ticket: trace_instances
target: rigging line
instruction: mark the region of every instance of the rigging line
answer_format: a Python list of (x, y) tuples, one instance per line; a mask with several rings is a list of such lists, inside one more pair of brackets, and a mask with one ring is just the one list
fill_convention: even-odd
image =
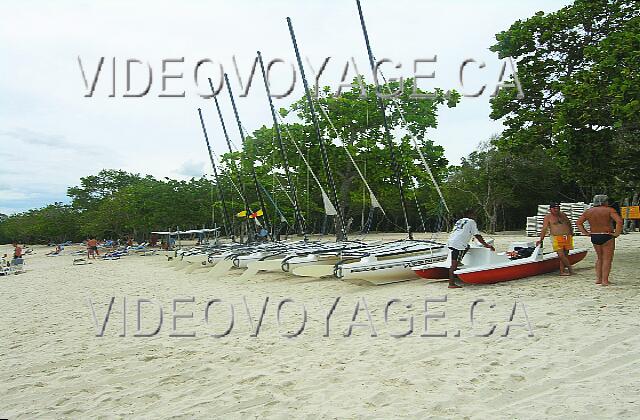
[[(267, 231), (271, 234), (273, 234), (271, 227), (267, 209), (259, 189), (257, 177), (253, 159), (250, 162), (251, 169), (251, 173), (255, 186), (256, 195), (257, 195), (261, 209), (264, 215), (264, 221)], [(224, 77), (233, 111), (241, 137), (243, 149), (245, 145), (245, 139), (239, 114), (229, 81), (228, 76), (225, 72)], [(259, 224), (257, 217), (253, 220), (258, 224)], [(271, 239), (274, 239), (272, 235)], [(251, 159), (253, 158), (247, 156)]]
[(341, 205), (338, 195), (337, 189), (329, 162), (327, 150), (325, 142), (320, 130), (319, 124), (316, 116), (312, 99), (302, 63), (301, 55), (297, 43), (291, 19), (288, 16), (286, 19), (299, 70), (303, 84), (312, 122), (315, 129), (315, 134), (320, 146), (321, 157), (329, 186), (331, 195), (329, 200), (336, 210), (336, 231), (340, 228), (340, 232), (336, 232), (336, 242), (348, 240), (347, 227), (344, 213), (344, 209)]
[[(223, 223), (225, 235), (232, 236), (232, 233), (230, 228), (231, 224), (229, 218), (224, 193), (221, 184), (219, 180), (217, 168), (214, 160), (212, 150), (210, 145), (209, 138), (204, 121), (202, 113), (202, 110), (199, 108), (197, 109), (207, 148), (208, 153), (212, 167), (215, 180), (216, 185), (217, 183), (218, 194), (222, 204), (223, 210)], [(212, 212), (214, 207), (212, 200)], [(212, 213), (212, 223), (214, 217)], [(212, 186), (212, 195), (213, 193), (213, 183)]]
[[(380, 208), (381, 212), (386, 216), (385, 212), (371, 188), (351, 154), (346, 146), (346, 142), (342, 139), (332, 121), (329, 117), (321, 102), (317, 100), (318, 104), (318, 108), (320, 109), (322, 114), (326, 119), (329, 123), (335, 134), (342, 144), (342, 146), (349, 158), (358, 173), (371, 196), (372, 202), (372, 207), (376, 207)], [(375, 205), (373, 201), (373, 200), (375, 200)]]
[[(348, 150), (344, 145), (345, 143), (341, 138), (331, 120), (321, 104), (319, 104), (319, 108), (320, 108), (323, 114), (340, 140), (346, 152), (354, 166), (358, 172), (365, 186), (368, 190), (372, 198), (375, 199), (385, 219), (389, 221), (394, 227), (399, 229), (403, 229), (403, 227), (398, 225), (391, 219), (387, 215), (382, 207), (379, 203), (375, 195), (371, 189), (365, 178)], [(373, 206), (373, 202), (371, 207), (377, 207)]]
[[(366, 200), (366, 188), (363, 183), (362, 190), (362, 202), (361, 223), (361, 231), (365, 231), (365, 220)], [(365, 173), (366, 171), (366, 161), (365, 163)]]
[[(409, 133), (413, 143), (418, 152), (423, 165), (431, 180), (447, 212), (450, 213), (448, 206), (441, 190), (438, 183), (435, 178), (429, 164), (428, 164), (416, 137), (410, 130), (407, 130)], [(403, 112), (398, 105), (394, 103), (394, 107), (398, 110), (401, 117), (404, 123), (408, 124), (404, 116)]]
[(324, 195), (325, 192), (319, 180), (304, 155), (295, 141), (293, 136), (285, 123), (280, 116), (278, 117), (281, 121), (283, 127), (284, 127), (291, 142), (295, 147), (298, 153), (304, 162), (312, 176), (321, 190)]
[(417, 199), (416, 189), (415, 184), (413, 190), (412, 188), (414, 200), (420, 219), (422, 227), (423, 232), (426, 233), (426, 227), (421, 208), (419, 203)]
[[(295, 203), (294, 203), (292, 198), (291, 197), (284, 188), (282, 184), (279, 179), (277, 179), (278, 183), (285, 193), (290, 202), (295, 206)], [(266, 166), (263, 160), (257, 157), (257, 156), (254, 158), (254, 162), (258, 162), (262, 166)], [(247, 137), (251, 136), (243, 124), (242, 128), (244, 132)], [(274, 165), (271, 165), (273, 171), (273, 169)], [(272, 143), (273, 141), (273, 136), (272, 138)]]
[[(213, 195), (213, 182), (211, 183), (211, 187), (209, 190), (209, 200), (211, 200), (211, 224), (215, 230), (216, 226), (216, 206), (214, 202)], [(230, 235), (227, 231), (227, 227), (225, 225), (225, 234)]]
[[(270, 107), (273, 122), (276, 133), (277, 141), (281, 156), (287, 182), (291, 192), (291, 197), (289, 197), (294, 207), (295, 219), (299, 229), (299, 234), (304, 235), (306, 229), (304, 221), (299, 207), (297, 193), (297, 189), (291, 178), (288, 159), (284, 147), (281, 137), (281, 133), (279, 127), (276, 116), (276, 112), (271, 97), (271, 93), (261, 53), (258, 51), (257, 53), (263, 78), (265, 89)], [(272, 137), (272, 145), (274, 142)]]
[[(309, 171), (319, 187), (323, 196), (326, 196), (326, 192), (325, 192), (316, 175), (295, 142), (292, 135), (287, 126), (283, 121), (281, 117), (279, 117), (285, 130), (291, 141), (302, 158), (306, 165)], [(392, 226), (401, 230), (404, 228), (399, 225), (393, 220), (387, 216), (383, 209), (380, 207), (385, 219), (390, 222)]]
[[(311, 219), (310, 210), (311, 187), (310, 176), (310, 169), (307, 165), (306, 174), (306, 213), (308, 218)], [(309, 157), (309, 152), (310, 148), (308, 146), (307, 148), (307, 154)]]
[(274, 199), (268, 192), (264, 185), (260, 183), (259, 185), (262, 190), (273, 205), (275, 209), (277, 214), (280, 216), (281, 222), (283, 222), (288, 223), (285, 217), (277, 205)]
[[(226, 171), (221, 170), (221, 171), (225, 177), (227, 177), (231, 184), (238, 194), (243, 202), (247, 202), (245, 197), (236, 184), (233, 179), (231, 175)], [(221, 161), (220, 157), (212, 150), (212, 154), (215, 156), (218, 161)], [(233, 204), (232, 202), (232, 206), (233, 208)]]
[[(373, 221), (372, 219), (370, 223), (368, 217), (367, 221), (367, 225), (365, 226), (365, 212), (366, 208), (365, 201), (366, 188), (363, 184), (363, 195), (362, 193), (363, 198), (361, 226), (361, 229), (364, 234), (366, 228), (367, 233), (370, 229)], [(364, 171), (365, 179), (367, 174), (367, 157), (364, 153), (363, 160)], [(369, 122), (368, 107), (365, 107), (366, 115), (366, 125), (367, 131), (369, 128)], [(366, 152), (370, 152), (368, 145), (368, 139), (366, 135), (364, 139), (365, 141), (365, 148)]]
[[(232, 156), (230, 156), (230, 170), (232, 175), (236, 177), (237, 181), (240, 186), (239, 190), (233, 181), (231, 180), (234, 187), (238, 192), (242, 200), (245, 211), (251, 211), (249, 204), (244, 194), (245, 186), (242, 177), (241, 169), (242, 161), (242, 156), (239, 156), (239, 162), (240, 166), (236, 163)], [(230, 155), (233, 153), (232, 145), (221, 110), (217, 95), (214, 94), (213, 97), (217, 113), (223, 132)], [(215, 92), (211, 78), (208, 78), (209, 85), (213, 93)], [(241, 189), (244, 192), (240, 192)]]
[[(408, 235), (409, 239), (413, 239), (409, 221), (406, 200), (400, 168), (396, 159), (394, 142), (391, 137), (391, 134), (387, 119), (384, 102), (378, 93), (378, 89), (376, 89), (376, 101), (382, 117), (384, 129), (384, 133), (383, 137), (386, 141), (392, 165), (392, 169), (398, 185), (401, 205), (404, 219), (406, 232)], [(356, 0), (360, 22), (364, 38), (370, 65), (375, 80), (376, 78), (376, 68), (364, 18), (361, 5), (360, 0)]]
[[(298, 204), (296, 204), (279, 179), (275, 170), (275, 154), (271, 154), (272, 159), (271, 168), (272, 168), (271, 173), (272, 171), (273, 178), (278, 184), (283, 193), (284, 193), (291, 204), (295, 207)], [(272, 146), (275, 146), (275, 135), (272, 135)], [(275, 193), (275, 184), (274, 186), (274, 195)]]
[(298, 146), (293, 137), (287, 126), (283, 121), (281, 117), (279, 117), (283, 127), (284, 127), (291, 142), (295, 146), (296, 150), (305, 163), (307, 167), (308, 171), (312, 176), (316, 182), (321, 192), (323, 203), (324, 208), (327, 215), (336, 215), (337, 211), (335, 207), (327, 195), (315, 173), (309, 164), (308, 160), (304, 156), (304, 155)]
[[(411, 188), (418, 213), (422, 226), (424, 233), (427, 233), (426, 228), (425, 222), (423, 216), (422, 210), (418, 202), (417, 197), (416, 190), (417, 192), (417, 187), (416, 183), (417, 179), (413, 176), (411, 174), (408, 167), (409, 162), (405, 162), (403, 168), (407, 177), (411, 180)], [(435, 240), (436, 236), (432, 231), (431, 235), (430, 240)]]
[[(450, 212), (448, 206), (442, 192), (436, 179), (422, 152), (421, 148), (415, 135), (409, 130), (407, 130), (411, 138), (413, 143), (419, 154), (421, 160), (445, 208), (448, 214)], [(398, 103), (399, 101), (395, 98), (391, 96), (391, 101), (395, 109), (398, 111), (401, 118), (405, 125), (408, 126), (408, 123), (405, 117), (405, 115)], [(384, 82), (385, 86), (390, 94), (393, 93), (388, 85), (387, 80), (382, 71), (378, 67), (378, 71), (382, 77)]]

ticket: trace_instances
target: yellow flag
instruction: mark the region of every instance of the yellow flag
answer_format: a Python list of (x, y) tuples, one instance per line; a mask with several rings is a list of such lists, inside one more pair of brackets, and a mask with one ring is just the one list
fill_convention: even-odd
[(240, 211), (242, 212), (237, 213), (237, 217), (246, 217), (247, 213), (246, 209), (245, 211)]

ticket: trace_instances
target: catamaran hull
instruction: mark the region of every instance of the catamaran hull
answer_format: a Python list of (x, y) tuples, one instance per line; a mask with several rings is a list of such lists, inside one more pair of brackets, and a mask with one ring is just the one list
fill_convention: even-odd
[(249, 263), (256, 262), (273, 255), (273, 253), (267, 252), (257, 252), (246, 255), (242, 255), (232, 259), (234, 267), (239, 268), (247, 268)]
[[(487, 267), (486, 269), (478, 268), (466, 270), (459, 270), (455, 273), (463, 282), (473, 284), (488, 284), (541, 275), (558, 270), (559, 262), (557, 255), (550, 255), (542, 260), (518, 263), (519, 260), (513, 260), (513, 264), (500, 267)], [(587, 253), (587, 249), (573, 251), (568, 255), (569, 260), (572, 265), (577, 263), (584, 259)]]
[(448, 278), (449, 274), (449, 268), (445, 267), (429, 267), (421, 269), (415, 270), (416, 275), (422, 278), (431, 279), (444, 279)]
[(419, 278), (415, 271), (411, 268), (423, 265), (432, 264), (446, 260), (447, 256), (447, 252), (430, 255), (421, 255), (396, 259), (383, 260), (372, 262), (362, 261), (348, 264), (344, 264), (336, 269), (335, 273), (337, 277), (346, 280), (353, 279), (357, 279), (379, 284), (408, 280)]
[(318, 265), (332, 265), (339, 261), (339, 257), (335, 255), (328, 255), (320, 256), (313, 254), (305, 256), (300, 256), (284, 260), (281, 265), (282, 271), (288, 272), (292, 272), (295, 268), (303, 266)]

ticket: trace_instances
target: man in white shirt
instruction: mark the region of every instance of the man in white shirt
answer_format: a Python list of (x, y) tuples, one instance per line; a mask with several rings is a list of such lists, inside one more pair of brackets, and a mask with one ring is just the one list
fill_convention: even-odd
[(451, 266), (449, 270), (449, 288), (461, 288), (455, 282), (455, 277), (454, 273), (457, 269), (469, 246), (469, 243), (474, 236), (482, 245), (495, 251), (494, 247), (486, 242), (478, 230), (476, 222), (472, 218), (474, 215), (472, 211), (466, 211), (465, 216), (456, 222), (447, 242), (447, 245), (451, 251)]

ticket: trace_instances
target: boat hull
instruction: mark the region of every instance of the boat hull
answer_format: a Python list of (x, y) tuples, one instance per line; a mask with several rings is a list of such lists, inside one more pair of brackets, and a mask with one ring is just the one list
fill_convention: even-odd
[(427, 279), (445, 279), (449, 277), (449, 268), (445, 267), (427, 267), (423, 269), (416, 269), (415, 272), (419, 277)]
[[(559, 265), (559, 261), (557, 256), (535, 261), (529, 261), (522, 263), (518, 263), (514, 259), (514, 264), (501, 267), (489, 267), (485, 269), (464, 271), (466, 270), (460, 270), (456, 271), (456, 276), (465, 283), (476, 284), (488, 284), (541, 275), (558, 270)], [(568, 257), (571, 264), (576, 264), (585, 258), (588, 250), (581, 250), (578, 252), (570, 253)]]
[(425, 254), (402, 258), (397, 258), (372, 262), (364, 261), (343, 265), (336, 270), (337, 277), (346, 280), (355, 279), (367, 281), (377, 284), (381, 284), (415, 279), (420, 278), (412, 268), (422, 265), (429, 264), (433, 264), (445, 260), (447, 256), (447, 252), (439, 252), (432, 254)]

